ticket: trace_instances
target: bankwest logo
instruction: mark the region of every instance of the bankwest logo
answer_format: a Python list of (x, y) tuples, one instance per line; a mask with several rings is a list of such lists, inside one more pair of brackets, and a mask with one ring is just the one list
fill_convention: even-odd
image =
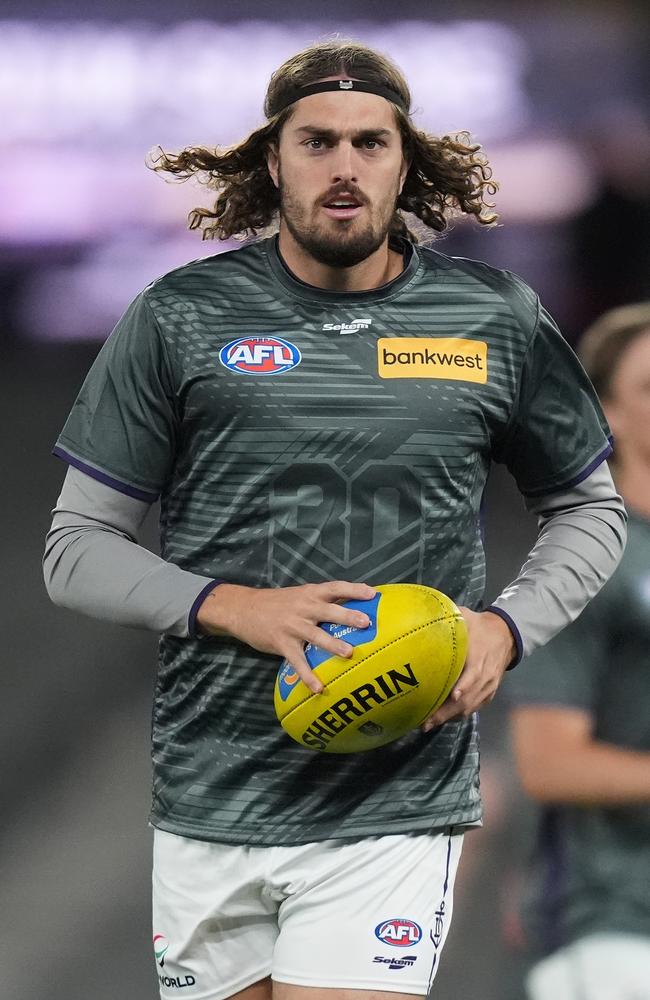
[(479, 383), (487, 383), (487, 346), (485, 342), (453, 338), (379, 338), (378, 343), (378, 373), (381, 378), (426, 378), (465, 381)]

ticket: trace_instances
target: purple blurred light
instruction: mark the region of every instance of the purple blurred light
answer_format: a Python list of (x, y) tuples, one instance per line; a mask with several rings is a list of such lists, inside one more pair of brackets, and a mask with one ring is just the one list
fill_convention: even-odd
[[(277, 26), (264, 22), (244, 22), (233, 25), (191, 21), (166, 28), (142, 24), (103, 25), (91, 22), (41, 23), (0, 21), (0, 111), (3, 143), (76, 141), (92, 145), (110, 137), (121, 145), (176, 141), (234, 141), (260, 120), (263, 94), (270, 75), (284, 58), (325, 33), (318, 24), (292, 24)], [(490, 21), (415, 22), (401, 21), (386, 25), (348, 24), (349, 34), (391, 55), (407, 72), (423, 125), (436, 131), (470, 127), (486, 136), (506, 135), (526, 120), (527, 106), (521, 80), (526, 60), (526, 46), (513, 27)]]

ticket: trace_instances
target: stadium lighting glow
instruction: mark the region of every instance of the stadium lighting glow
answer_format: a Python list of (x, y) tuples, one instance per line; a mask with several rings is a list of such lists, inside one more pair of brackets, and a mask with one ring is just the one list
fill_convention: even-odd
[[(326, 32), (316, 23), (271, 24), (256, 21), (225, 25), (209, 21), (188, 21), (165, 27), (136, 22), (119, 24), (0, 21), (0, 118), (4, 121), (0, 143), (80, 141), (85, 145), (108, 139), (126, 143), (174, 139), (181, 143), (212, 135), (215, 142), (233, 142), (260, 119), (264, 89), (271, 73), (285, 57)], [(422, 124), (436, 131), (469, 128), (485, 137), (508, 135), (527, 119), (527, 103), (521, 79), (526, 65), (526, 45), (513, 27), (494, 21), (455, 21), (443, 23), (401, 21), (389, 24), (352, 23), (346, 27), (349, 34), (391, 55), (407, 71)]]

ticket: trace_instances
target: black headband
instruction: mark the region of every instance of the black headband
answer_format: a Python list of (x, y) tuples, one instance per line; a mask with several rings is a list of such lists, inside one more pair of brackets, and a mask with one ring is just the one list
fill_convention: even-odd
[(295, 87), (288, 91), (280, 105), (274, 109), (274, 114), (278, 114), (293, 103), (305, 97), (320, 93), (340, 91), (348, 92), (353, 91), (374, 94), (394, 103), (408, 114), (408, 107), (400, 94), (390, 88), (363, 81), (345, 79), (347, 80), (331, 80), (313, 84), (303, 87)]

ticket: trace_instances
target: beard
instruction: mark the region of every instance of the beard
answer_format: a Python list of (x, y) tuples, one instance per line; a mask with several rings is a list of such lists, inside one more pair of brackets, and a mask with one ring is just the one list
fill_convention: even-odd
[(374, 212), (369, 211), (370, 218), (362, 229), (356, 219), (349, 222), (335, 222), (331, 229), (321, 224), (310, 223), (306, 206), (300, 202), (280, 177), (279, 187), (280, 197), (280, 215), (297, 244), (318, 262), (332, 268), (348, 268), (360, 263), (380, 248), (388, 236), (396, 204), (398, 192), (397, 186), (393, 195)]

